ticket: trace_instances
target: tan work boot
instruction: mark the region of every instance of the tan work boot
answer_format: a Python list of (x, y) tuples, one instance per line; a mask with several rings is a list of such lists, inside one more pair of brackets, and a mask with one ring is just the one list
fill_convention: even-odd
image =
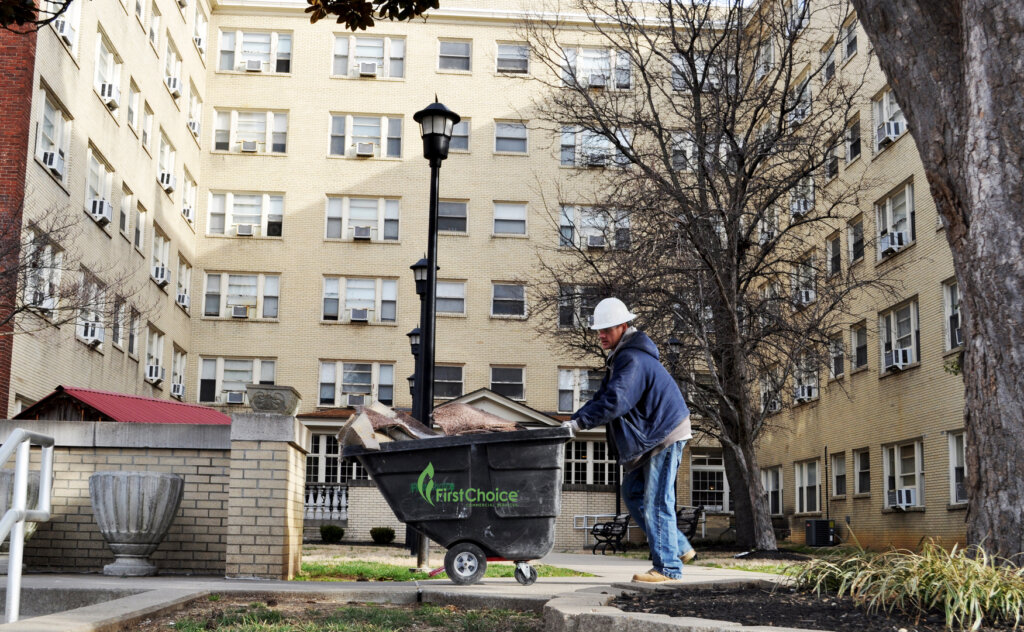
[(665, 576), (653, 568), (645, 573), (639, 574), (635, 574), (631, 580), (635, 582), (652, 583), (658, 583), (677, 582), (682, 581), (679, 579), (675, 579)]
[(687, 564), (694, 560), (697, 555), (695, 549), (691, 549), (685, 553), (681, 557), (683, 564)]

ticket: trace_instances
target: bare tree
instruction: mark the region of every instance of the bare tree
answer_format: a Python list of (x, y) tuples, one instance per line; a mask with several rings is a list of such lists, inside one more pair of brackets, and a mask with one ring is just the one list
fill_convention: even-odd
[(0, 0), (0, 27), (16, 33), (25, 33), (37, 30), (42, 27), (55, 21), (68, 10), (73, 0), (49, 0), (45, 2), (40, 2), (37, 7), (35, 0)]
[(408, 21), (424, 15), (427, 10), (439, 8), (439, 0), (307, 0), (310, 6), (305, 11), (310, 14), (310, 22), (314, 23), (328, 16), (337, 16), (337, 23), (343, 24), (352, 31), (361, 30), (375, 26), (376, 21), (387, 19), (393, 21)]
[(960, 290), (966, 345), (964, 372), (966, 387), (966, 464), (969, 505), (967, 540), (1006, 557), (1024, 554), (1024, 386), (1024, 272), (1022, 206), (1024, 202), (1024, 147), (1020, 132), (1024, 127), (1024, 7), (1020, 2), (882, 2), (875, 0), (852, 0), (900, 105), (918, 149), (951, 248)]
[[(522, 34), (544, 69), (533, 74), (548, 85), (530, 117), (558, 139), (561, 164), (577, 167), (576, 176), (558, 184), (550, 214), (559, 231), (560, 245), (544, 255), (538, 290), (546, 307), (558, 311), (558, 326), (548, 329), (565, 349), (580, 355), (600, 353), (584, 328), (586, 312), (600, 296), (618, 295), (640, 314), (642, 326), (668, 353), (668, 366), (686, 390), (700, 429), (721, 442), (741, 544), (770, 551), (776, 543), (754, 448), (760, 435), (779, 426), (781, 404), (817, 398), (819, 374), (843, 348), (839, 333), (852, 324), (851, 303), (893, 289), (885, 279), (860, 277), (839, 265), (839, 242), (824, 239), (847, 222), (864, 181), (849, 181), (838, 173), (837, 143), (859, 144), (859, 135), (845, 136), (850, 115), (859, 104), (862, 77), (838, 72), (826, 41), (836, 42), (848, 5), (815, 6), (771, 0), (755, 5), (739, 0), (726, 4), (684, 0), (649, 2), (577, 0), (550, 7), (522, 23)], [(852, 247), (872, 248), (864, 237)]]

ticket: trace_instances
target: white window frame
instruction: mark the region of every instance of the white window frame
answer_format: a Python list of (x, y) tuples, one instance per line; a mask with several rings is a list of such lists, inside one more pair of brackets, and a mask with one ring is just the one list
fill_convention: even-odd
[(158, 172), (167, 172), (174, 176), (175, 172), (175, 168), (176, 150), (161, 127), (159, 136), (160, 138), (158, 156)]
[[(558, 370), (558, 392), (557, 407), (559, 413), (570, 413), (576, 411), (583, 405), (591, 400), (593, 395), (603, 378), (603, 372), (597, 369), (579, 368), (560, 368)], [(571, 403), (571, 408), (562, 408), (562, 393), (570, 395)], [(597, 383), (591, 391), (591, 381), (596, 379)]]
[[(434, 385), (434, 399), (455, 399), (462, 396), (465, 392), (465, 367), (461, 365), (447, 364), (439, 364), (435, 366)], [(458, 394), (440, 396), (438, 387), (438, 368), (454, 369), (458, 369), (459, 373), (459, 380), (443, 380), (442, 382), (446, 384), (458, 384)]]
[[(599, 132), (582, 128), (578, 126), (562, 126), (560, 133), (560, 166), (567, 167), (586, 168), (594, 166), (605, 167), (617, 167), (624, 168), (630, 164), (626, 157), (609, 137)], [(631, 147), (634, 134), (632, 129), (620, 129), (614, 133), (620, 144)]]
[[(905, 244), (900, 252), (916, 240), (916, 224), (913, 182), (908, 182), (893, 191), (883, 199), (875, 203), (877, 248), (876, 250), (877, 260), (880, 261), (895, 254), (883, 254), (884, 245), (883, 240), (885, 235), (896, 232), (904, 232), (906, 236)], [(902, 200), (902, 212), (898, 211), (897, 200)]]
[[(58, 40), (61, 44), (69, 49), (73, 57), (77, 59), (78, 46), (80, 39), (79, 35), (80, 21), (80, 11), (81, 3), (73, 2), (66, 5), (66, 10), (50, 24), (54, 32), (58, 32), (58, 22), (63, 22), (64, 34), (71, 42), (64, 41), (62, 36), (58, 36)], [(44, 7), (40, 17), (44, 17), (47, 13), (51, 15), (63, 8), (65, 3), (44, 1), (40, 4)]]
[[(437, 282), (437, 291), (436, 295), (437, 303), (436, 311), (438, 315), (459, 316), (464, 316), (467, 314), (466, 305), (466, 281), (454, 280), (439, 280)], [(442, 310), (439, 303), (441, 299), (452, 301), (461, 301), (462, 307), (461, 311), (451, 311), (446, 309)]]
[[(371, 315), (367, 322), (393, 324), (397, 322), (397, 279), (387, 278), (328, 276), (323, 278), (323, 300), (321, 304), (321, 322), (351, 323), (351, 310), (354, 304), (360, 304), (354, 309), (368, 309)], [(366, 301), (350, 297), (349, 290), (354, 290), (353, 285), (372, 283), (373, 298), (368, 306)], [(328, 318), (327, 300), (337, 300), (337, 318)], [(393, 318), (383, 319), (385, 310), (394, 314)]]
[[(492, 291), (490, 307), (490, 315), (492, 318), (507, 319), (527, 319), (529, 310), (526, 293), (526, 285), (518, 282), (505, 282), (493, 281), (491, 284)], [(518, 288), (522, 296), (522, 309), (521, 313), (510, 314), (500, 313), (496, 313), (495, 307), (501, 302), (517, 302), (516, 298), (497, 297), (499, 287)]]
[(841, 235), (837, 232), (826, 238), (826, 248), (827, 276), (831, 277), (842, 273), (842, 255), (843, 247)]
[[(497, 41), (495, 52), (495, 73), (504, 74), (530, 76), (530, 48), (527, 42)], [(525, 68), (518, 67), (525, 61)]]
[(113, 170), (97, 149), (90, 144), (88, 148), (87, 162), (86, 185), (84, 204), (84, 208), (87, 213), (91, 213), (91, 203), (93, 199), (101, 199), (112, 204)]
[(101, 348), (105, 337), (105, 328), (103, 315), (106, 298), (106, 288), (95, 276), (83, 269), (81, 273), (81, 289), (80, 294), (83, 305), (79, 308), (79, 312), (77, 317), (76, 334), (79, 340), (85, 341), (84, 337), (87, 331), (101, 342), (97, 348)]
[[(388, 242), (396, 243), (400, 240), (401, 220), (400, 198), (378, 198), (358, 196), (328, 196), (325, 217), (325, 240), (356, 241), (354, 233), (356, 227), (370, 227), (370, 241), (384, 243)], [(353, 207), (366, 211), (372, 206), (376, 206), (376, 218), (361, 218), (353, 219)]]
[[(337, 78), (360, 78), (360, 63), (375, 61), (378, 69), (376, 78), (405, 79), (407, 48), (405, 36), (379, 35), (347, 35), (335, 35), (332, 57), (332, 65), (331, 76)], [(381, 57), (361, 56), (357, 54), (360, 48), (360, 40), (381, 40)], [(345, 59), (345, 72), (339, 72), (338, 64), (341, 59)], [(344, 50), (345, 54), (340, 56), (340, 49)]]
[[(191, 297), (191, 285), (192, 265), (179, 254), (177, 281), (176, 290), (178, 294), (182, 294)], [(190, 311), (191, 300), (189, 307), (181, 306), (186, 312)]]
[[(249, 30), (239, 29), (219, 29), (217, 49), (218, 52), (217, 72), (247, 73), (246, 64), (249, 59), (260, 59), (262, 73), (278, 74), (290, 74), (293, 33), (289, 31), (268, 31), (256, 29)], [(261, 51), (245, 50), (245, 39), (247, 35), (261, 35), (270, 34), (269, 47), (265, 54)], [(287, 70), (277, 70), (283, 62), (288, 66)], [(225, 47), (227, 34), (230, 41), (230, 48)], [(229, 59), (228, 68), (223, 67)]]
[(168, 264), (170, 249), (170, 240), (158, 226), (154, 226), (154, 234), (152, 242), (151, 259), (151, 266), (154, 267), (160, 266), (166, 268), (169, 275), (170, 271)]
[[(110, 83), (114, 85), (116, 93), (120, 93), (122, 60), (102, 30), (97, 33), (94, 73), (94, 88), (99, 95), (101, 83)], [(102, 81), (106, 77), (106, 82)]]
[[(900, 135), (897, 139), (902, 137), (907, 131), (907, 124), (905, 116), (895, 99), (894, 91), (890, 88), (886, 88), (879, 96), (872, 100), (872, 109), (875, 123), (874, 128), (876, 129), (886, 122), (894, 121), (900, 123)], [(874, 136), (874, 146), (876, 154), (883, 149), (878, 143), (877, 132)]]
[[(210, 47), (209, 36), (209, 20), (205, 12), (202, 7), (202, 3), (197, 0), (194, 19), (193, 36), (193, 41), (205, 65), (207, 53)], [(197, 37), (204, 45), (200, 48), (196, 40)]]
[[(909, 357), (911, 366), (919, 361), (918, 353), (919, 339), (919, 314), (918, 303), (915, 299), (900, 304), (881, 313), (879, 317), (880, 371), (885, 374), (885, 355), (887, 351), (892, 351), (906, 349), (910, 350)], [(899, 335), (899, 321), (909, 322), (910, 331)]]
[(141, 313), (134, 307), (129, 307), (128, 314), (129, 318), (125, 330), (127, 340), (126, 351), (131, 358), (136, 358), (138, 354), (139, 338), (139, 329), (141, 321)]
[[(851, 220), (848, 224), (848, 245), (849, 249), (848, 254), (851, 268), (856, 263), (864, 259), (867, 249), (865, 238), (865, 233), (863, 216), (858, 216), (855, 220)], [(860, 238), (860, 246), (861, 254), (857, 257), (857, 241), (858, 231)]]
[(837, 73), (837, 57), (836, 53), (837, 45), (834, 41), (830, 39), (827, 45), (822, 49), (821, 54), (822, 61), (821, 68), (822, 83), (827, 84), (834, 78)]
[[(207, 403), (226, 404), (226, 391), (224, 385), (225, 363), (229, 361), (240, 363), (251, 363), (250, 380), (262, 384), (274, 384), (276, 380), (276, 374), (277, 358), (272, 357), (252, 358), (232, 356), (200, 356), (196, 396), (197, 401), (201, 403)], [(210, 379), (214, 380), (215, 400), (202, 400), (202, 383)], [(214, 377), (204, 377), (206, 369), (212, 365), (213, 368)], [(243, 402), (248, 405), (248, 400), (244, 387), (239, 391), (230, 391), (244, 393)], [(207, 364), (212, 361), (213, 365)]]
[[(808, 514), (821, 513), (820, 500), (820, 464), (818, 458), (794, 463), (794, 470), (796, 497), (796, 514)], [(810, 502), (813, 498), (813, 508)]]
[[(171, 379), (171, 384), (180, 384), (184, 387), (187, 362), (187, 353), (174, 345), (172, 353)], [(184, 399), (184, 396), (179, 397), (172, 394), (172, 396)]]
[(148, 153), (152, 152), (153, 141), (154, 113), (147, 100), (143, 105), (142, 123), (140, 133), (140, 141), (143, 147)]
[[(855, 495), (866, 495), (871, 493), (871, 450), (866, 448), (856, 450), (852, 451), (854, 472), (855, 476), (853, 489)], [(866, 485), (865, 485), (861, 478), (866, 478)]]
[[(207, 216), (207, 234), (211, 235), (245, 239), (256, 237), (279, 238), (279, 236), (268, 234), (275, 223), (283, 227), (284, 205), (284, 194), (276, 192), (216, 191), (211, 191), (209, 200)], [(235, 203), (236, 197), (240, 200), (259, 197), (259, 224), (238, 220), (252, 217), (253, 213), (236, 213)], [(252, 225), (255, 231), (252, 236), (237, 236), (238, 225)], [(220, 215), (223, 215), (223, 230), (217, 233), (214, 228), (214, 219), (218, 218), (218, 224)], [(247, 207), (239, 206), (239, 210)]]
[(761, 42), (758, 51), (758, 55), (755, 73), (755, 82), (758, 82), (770, 73), (774, 67), (775, 63), (774, 55), (775, 51), (775, 45), (773, 39), (769, 38)]
[[(444, 73), (472, 73), (473, 42), (471, 39), (441, 38), (438, 42), (437, 71)], [(468, 45), (468, 51), (465, 55), (459, 54), (454, 54), (449, 48), (449, 52), (445, 52), (445, 44), (463, 44)], [(442, 59), (465, 60), (466, 68), (452, 67), (442, 67)]]
[[(863, 144), (861, 136), (861, 128), (860, 119), (858, 118), (849, 122), (846, 127), (844, 133), (845, 161), (847, 165), (860, 157), (863, 152)], [(856, 147), (856, 152), (853, 151)]]
[[(890, 501), (889, 492), (904, 488), (912, 488), (916, 490), (916, 507), (924, 507), (924, 481), (923, 442), (919, 439), (892, 444), (882, 445), (883, 459), (883, 472), (886, 492), (884, 502), (884, 508), (890, 508), (894, 506)], [(907, 459), (913, 459), (913, 464), (908, 472)], [(907, 454), (909, 448), (913, 454)]]
[(147, 371), (149, 366), (165, 367), (163, 361), (165, 341), (165, 335), (150, 324), (147, 330), (146, 361)]
[(843, 336), (840, 334), (829, 339), (829, 373), (830, 379), (839, 379), (845, 376), (845, 369), (846, 357)]
[[(858, 52), (858, 26), (859, 20), (855, 17), (841, 27), (840, 44), (842, 48), (843, 61), (844, 63), (852, 57)], [(854, 49), (850, 50), (851, 44)]]
[[(943, 283), (945, 350), (950, 351), (963, 346), (963, 331), (962, 312), (960, 308), (961, 299), (957, 280), (953, 280)], [(957, 335), (959, 335), (960, 343), (955, 345)]]
[[(181, 69), (182, 65), (182, 58), (169, 34), (167, 38), (164, 68), (165, 87), (170, 88), (167, 84), (169, 79), (173, 78), (178, 80), (179, 87), (179, 91), (184, 90), (183, 85)], [(180, 92), (178, 97), (172, 97), (176, 99), (180, 97)]]
[[(215, 110), (215, 119), (213, 143), (213, 152), (265, 154), (287, 154), (288, 137), (288, 111), (265, 110)], [(243, 142), (256, 142), (256, 152), (242, 152)], [(250, 131), (240, 130), (241, 123), (257, 126)], [(227, 148), (217, 148), (218, 144), (226, 144)], [(261, 115), (265, 118), (261, 121)]]
[(820, 393), (820, 389), (818, 369), (811, 358), (807, 357), (801, 357), (794, 366), (793, 374), (794, 390), (794, 398), (802, 387), (810, 387), (813, 391), (813, 396), (809, 399), (814, 400), (819, 399)]
[[(848, 494), (849, 488), (849, 479), (847, 475), (846, 464), (846, 454), (844, 452), (830, 454), (831, 466), (830, 476), (832, 485), (830, 495), (833, 497), (844, 497)], [(842, 483), (842, 491), (839, 490), (840, 478)]]
[[(353, 159), (401, 159), (404, 131), (404, 117), (395, 115), (371, 114), (332, 113), (328, 121), (329, 131), (327, 152), (329, 157)], [(378, 119), (377, 135), (356, 134), (357, 126), (365, 127), (373, 119)], [(373, 156), (358, 156), (358, 143), (373, 143)], [(343, 153), (337, 153), (339, 143)], [(397, 131), (398, 135), (393, 134)]]
[[(731, 492), (729, 487), (728, 478), (725, 473), (724, 460), (720, 450), (695, 449), (690, 452), (690, 484), (691, 506), (703, 505), (706, 512), (727, 513), (732, 511), (731, 502)], [(697, 490), (697, 474), (703, 472), (715, 475), (721, 475), (722, 490)], [(706, 502), (698, 495), (703, 493), (714, 494), (722, 493), (722, 505), (717, 505)]]
[(202, 133), (202, 109), (203, 101), (195, 85), (190, 83), (188, 114), (188, 123), (196, 123), (198, 131), (195, 137), (198, 143)]
[[(493, 206), (492, 237), (505, 236), (524, 236), (528, 235), (528, 217), (529, 211), (527, 202), (514, 202), (494, 201)], [(510, 231), (498, 231), (498, 222), (513, 223), (521, 223), (522, 227), (522, 232)]]
[[(781, 465), (761, 469), (761, 479), (768, 502), (769, 509), (771, 515), (782, 515), (784, 511), (783, 474)], [(773, 506), (772, 493), (776, 494), (776, 498)]]
[(146, 209), (140, 204), (136, 204), (135, 213), (134, 212), (135, 219), (134, 226), (135, 226), (132, 238), (132, 242), (135, 249), (141, 253), (145, 245), (146, 227)]
[[(203, 310), (202, 318), (220, 318), (226, 320), (277, 320), (279, 316), (264, 317), (265, 308), (273, 309), (273, 303), (267, 305), (267, 299), (276, 299), (278, 310), (280, 306), (280, 275), (251, 272), (206, 272), (204, 276)], [(248, 294), (242, 294), (234, 295), (230, 294), (230, 277), (256, 277), (255, 295), (249, 304)], [(231, 309), (234, 305), (247, 305), (247, 319), (233, 319)], [(207, 301), (211, 296), (218, 296), (218, 314), (208, 314)], [(246, 300), (231, 300), (233, 297), (242, 297)], [(276, 296), (270, 293), (275, 289), (279, 292)], [(219, 278), (216, 283), (211, 282), (211, 278)], [(216, 286), (217, 292), (210, 291)]]
[(807, 208), (807, 212), (802, 214), (813, 212), (815, 203), (815, 184), (813, 176), (807, 175), (799, 180), (790, 193), (790, 215), (792, 219), (796, 214), (794, 210), (799, 202), (806, 202)]
[(617, 473), (617, 463), (610, 455), (607, 442), (603, 440), (574, 440), (566, 443), (564, 462), (565, 484), (588, 485), (612, 485)]
[[(949, 479), (950, 505), (956, 505), (966, 504), (969, 500), (966, 486), (965, 431), (948, 432), (949, 454)], [(961, 482), (957, 482), (958, 474)]]
[(119, 207), (118, 228), (121, 235), (130, 240), (129, 236), (131, 225), (131, 219), (133, 215), (133, 209), (135, 205), (135, 197), (132, 191), (124, 183), (122, 186), (122, 193)]
[[(559, 304), (558, 327), (563, 329), (589, 326), (593, 313), (594, 308), (600, 299), (593, 286), (581, 285), (559, 285)], [(572, 324), (565, 323), (565, 316), (571, 313)]]
[[(502, 120), (495, 120), (494, 125), (494, 153), (505, 155), (528, 155), (529, 151), (529, 131), (525, 121)], [(505, 148), (500, 150), (499, 144), (503, 142), (507, 143), (515, 143), (517, 148), (521, 141), (522, 146), (522, 150)]]
[[(490, 390), (504, 396), (516, 401), (526, 401), (526, 379), (524, 366), (496, 365), (491, 365), (489, 373), (490, 380), (489, 385)], [(495, 371), (519, 371), (519, 381), (496, 380)], [(520, 394), (518, 397), (511, 395), (507, 395), (500, 392), (501, 384), (512, 385), (518, 385), (520, 389)]]
[[(469, 200), (443, 199), (439, 200), (438, 217), (438, 231), (443, 234), (464, 235), (468, 234), (468, 212)], [(441, 222), (445, 219), (462, 223), (462, 229), (446, 227), (442, 227)], [(456, 213), (461, 209), (461, 214)]]
[(37, 134), (36, 149), (36, 158), (42, 163), (44, 152), (56, 152), (60, 167), (60, 175), (52, 174), (62, 183), (66, 181), (68, 171), (67, 162), (71, 133), (71, 120), (65, 111), (48, 92), (42, 91), (43, 96)]
[[(191, 227), (194, 228), (196, 217), (197, 208), (196, 203), (198, 187), (196, 182), (187, 167), (183, 171), (182, 204), (182, 216)], [(191, 209), (190, 216), (185, 216), (185, 208)]]
[[(340, 360), (320, 359), (318, 366), (318, 377), (317, 406), (324, 407), (346, 407), (345, 396), (349, 394), (359, 395), (360, 393), (345, 390), (344, 369), (345, 365), (368, 365), (371, 379), (370, 392), (365, 394), (369, 402), (375, 400), (380, 401), (382, 387), (391, 389), (391, 398), (384, 397), (385, 405), (394, 405), (395, 385), (395, 363), (386, 361)], [(323, 398), (324, 389), (329, 383), (331, 387), (332, 399)], [(390, 384), (386, 381), (390, 372)], [(332, 381), (325, 381), (327, 377), (332, 377)]]
[(42, 234), (33, 230), (31, 241), (26, 245), (24, 259), (25, 263), (24, 303), (40, 309), (55, 310), (59, 299), (61, 278), (63, 266), (63, 251), (59, 246), (48, 239)]
[(628, 52), (605, 47), (583, 46), (563, 46), (560, 64), (562, 86), (569, 87), (591, 88), (591, 77), (601, 74), (604, 78), (604, 90), (628, 90), (633, 88), (633, 74)]

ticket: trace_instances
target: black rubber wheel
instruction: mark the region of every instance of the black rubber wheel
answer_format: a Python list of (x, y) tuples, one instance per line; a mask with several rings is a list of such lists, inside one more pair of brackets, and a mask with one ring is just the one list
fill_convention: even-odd
[(485, 574), (487, 565), (486, 556), (478, 546), (470, 542), (461, 542), (450, 548), (445, 555), (445, 569), (448, 576), (456, 585), (467, 585), (477, 583)]
[[(536, 582), (538, 575), (536, 569), (529, 564), (517, 565), (514, 574), (515, 579), (522, 585), (527, 586), (531, 585)], [(524, 574), (523, 567), (527, 570)]]

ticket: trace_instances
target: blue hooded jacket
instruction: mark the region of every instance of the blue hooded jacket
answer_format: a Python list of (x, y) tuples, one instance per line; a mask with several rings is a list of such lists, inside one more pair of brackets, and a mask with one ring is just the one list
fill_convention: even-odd
[(581, 429), (588, 429), (607, 424), (619, 454), (619, 463), (626, 463), (653, 449), (669, 435), (690, 413), (677, 384), (660, 362), (658, 349), (648, 336), (641, 332), (635, 332), (612, 356), (607, 372), (593, 398), (572, 415)]

